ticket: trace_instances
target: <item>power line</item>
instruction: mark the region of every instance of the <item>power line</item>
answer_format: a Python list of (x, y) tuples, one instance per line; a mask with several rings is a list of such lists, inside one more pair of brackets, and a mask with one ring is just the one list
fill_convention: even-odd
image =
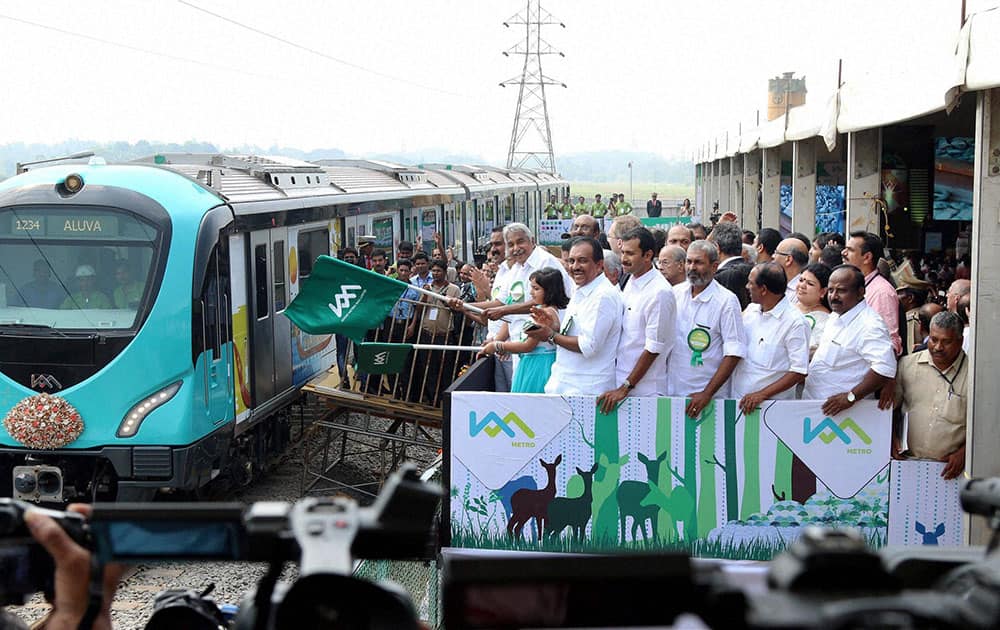
[(199, 6), (187, 0), (176, 0), (181, 4), (215, 18), (273, 40), (303, 51), (351, 68), (357, 70), (383, 78), (401, 82), (419, 88), (448, 95), (462, 97), (468, 97), (468, 95), (458, 93), (427, 85), (408, 79), (363, 66), (353, 62), (339, 58), (257, 28)]
[(263, 78), (273, 80), (283, 80), (278, 77), (254, 73), (238, 68), (207, 62), (201, 60), (184, 57), (109, 40), (79, 32), (68, 30), (7, 15), (0, 14), (0, 18), (41, 29), (83, 39), (132, 51), (191, 64), (234, 72), (258, 78)]

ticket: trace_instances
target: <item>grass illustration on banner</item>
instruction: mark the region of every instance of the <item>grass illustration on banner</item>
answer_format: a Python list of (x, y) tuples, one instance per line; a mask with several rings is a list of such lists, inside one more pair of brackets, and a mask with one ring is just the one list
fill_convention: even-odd
[(283, 313), (299, 328), (309, 334), (341, 334), (357, 342), (363, 341), (366, 331), (381, 324), (402, 295), (411, 285), (367, 270), (322, 254), (317, 258), (309, 278), (303, 281), (300, 292)]

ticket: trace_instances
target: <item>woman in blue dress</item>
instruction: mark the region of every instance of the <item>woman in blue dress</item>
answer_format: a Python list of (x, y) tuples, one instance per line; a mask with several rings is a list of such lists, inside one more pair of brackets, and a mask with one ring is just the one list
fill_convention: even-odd
[[(500, 340), (487, 343), (482, 348), (480, 355), (505, 354), (519, 354), (520, 358), (514, 373), (510, 393), (543, 393), (556, 355), (555, 345), (545, 341), (540, 342), (526, 336), (520, 320), (511, 329), (510, 324), (504, 324), (497, 336)], [(533, 273), (529, 276), (531, 301), (535, 308), (545, 309), (558, 320), (560, 312), (567, 306), (569, 299), (565, 292), (561, 271), (554, 268), (544, 268)], [(532, 326), (532, 320), (523, 320), (523, 326)]]

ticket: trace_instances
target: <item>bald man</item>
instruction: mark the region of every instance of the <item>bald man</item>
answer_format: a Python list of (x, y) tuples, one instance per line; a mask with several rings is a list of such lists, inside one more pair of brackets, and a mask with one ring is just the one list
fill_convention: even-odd
[(964, 279), (957, 279), (951, 284), (946, 294), (947, 311), (957, 312), (957, 305), (960, 298), (971, 293), (971, 284), (970, 280)]
[(597, 238), (600, 233), (600, 227), (598, 222), (593, 216), (587, 215), (580, 215), (574, 219), (570, 233), (572, 237), (584, 237)]
[(685, 252), (690, 244), (694, 239), (691, 230), (683, 225), (674, 225), (669, 230), (667, 236), (667, 245), (675, 245), (681, 247)]
[(783, 240), (779, 243), (773, 254), (773, 261), (779, 264), (783, 269), (787, 278), (786, 296), (790, 303), (795, 304), (798, 300), (796, 291), (802, 269), (808, 264), (808, 248), (800, 239), (791, 237)]

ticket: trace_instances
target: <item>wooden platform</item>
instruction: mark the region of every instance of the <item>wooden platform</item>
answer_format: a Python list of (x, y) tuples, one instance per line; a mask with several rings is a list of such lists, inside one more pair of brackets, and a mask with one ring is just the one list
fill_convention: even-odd
[[(441, 450), (440, 434), (427, 431), (441, 428), (443, 414), (442, 409), (342, 388), (337, 370), (333, 369), (304, 386), (302, 390), (324, 400), (330, 411), (312, 424), (304, 441), (302, 488), (302, 494), (328, 493), (349, 490), (373, 498), (384, 479), (405, 460), (407, 447), (417, 447)], [(362, 484), (349, 484), (336, 479), (333, 468), (350, 458), (377, 453), (380, 461), (377, 473), (378, 481)]]

